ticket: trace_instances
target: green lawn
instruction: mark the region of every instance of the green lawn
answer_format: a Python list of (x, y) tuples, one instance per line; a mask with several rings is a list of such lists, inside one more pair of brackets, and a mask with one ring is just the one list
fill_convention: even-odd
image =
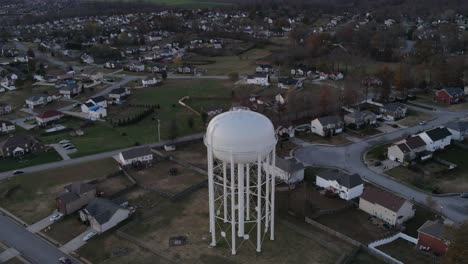
[(58, 161), (62, 160), (61, 156), (54, 150), (50, 151), (42, 153), (31, 154), (21, 157), (21, 159), (11, 158), (0, 160), (0, 172), (10, 171), (32, 166)]
[(433, 118), (433, 116), (429, 114), (422, 112), (413, 110), (409, 110), (407, 114), (408, 114), (408, 116), (401, 120), (397, 121), (398, 124), (404, 126), (408, 126), (408, 127), (417, 125), (419, 122), (423, 121), (427, 121)]
[(332, 145), (341, 145), (346, 144), (351, 142), (348, 140), (341, 134), (333, 136), (325, 137), (320, 136), (316, 134), (304, 134), (297, 136), (298, 138), (311, 143), (323, 144)]
[(399, 166), (384, 172), (387, 174), (403, 182), (405, 182), (416, 187), (424, 190), (430, 192), (433, 190), (435, 181), (434, 182), (430, 176), (426, 176), (420, 173), (410, 170), (407, 168), (403, 166)]
[(198, 56), (194, 58), (197, 60), (206, 60), (215, 61), (215, 63), (196, 67), (201, 70), (207, 70), (206, 75), (226, 75), (233, 72), (236, 72), (240, 74), (253, 74), (255, 71), (255, 60), (269, 55), (272, 53), (268, 50), (262, 49), (253, 49), (244, 53), (240, 56), (228, 56), (210, 57), (206, 57)]
[(385, 262), (369, 254), (363, 250), (359, 250), (358, 252), (353, 259), (350, 264), (381, 264), (385, 263)]
[(404, 233), (415, 238), (417, 238), (418, 234), (417, 230), (428, 220), (435, 220), (439, 218), (439, 216), (426, 208), (416, 205), (415, 204), (415, 209), (416, 209), (414, 217), (409, 220), (404, 224), (405, 228), (406, 229), (402, 232)]
[(0, 182), (0, 206), (8, 210), (26, 222), (31, 224), (45, 217), (52, 212), (55, 206), (55, 198), (59, 193), (63, 191), (63, 186), (72, 182), (104, 177), (117, 170), (117, 165), (115, 161), (110, 159), (97, 160), (85, 163), (58, 168), (39, 172), (20, 175), (8, 180), (4, 180)]
[(383, 144), (375, 147), (369, 150), (366, 155), (365, 159), (369, 161), (382, 160), (386, 159), (387, 149), (389, 147), (394, 143), (389, 143), (387, 144)]

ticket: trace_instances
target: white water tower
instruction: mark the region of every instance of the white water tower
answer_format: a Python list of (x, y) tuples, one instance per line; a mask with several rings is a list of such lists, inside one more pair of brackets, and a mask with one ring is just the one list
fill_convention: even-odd
[(275, 166), (275, 148), (277, 141), (274, 128), (270, 120), (263, 115), (249, 110), (235, 109), (217, 116), (209, 123), (204, 140), (207, 149), (208, 157), (209, 211), (210, 221), (211, 247), (224, 240), (231, 249), (232, 254), (235, 255), (241, 246), (253, 246), (257, 252), (261, 251), (262, 243), (265, 236), (270, 235), (270, 240), (274, 240), (275, 177), (271, 168)]

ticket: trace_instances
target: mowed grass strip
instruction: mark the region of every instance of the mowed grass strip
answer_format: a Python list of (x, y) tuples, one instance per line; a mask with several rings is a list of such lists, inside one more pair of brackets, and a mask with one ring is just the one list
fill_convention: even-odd
[(49, 215), (55, 209), (55, 197), (62, 191), (64, 186), (72, 182), (89, 180), (97, 178), (104, 177), (117, 170), (117, 164), (112, 158), (99, 160), (39, 172), (26, 174), (17, 176), (8, 180), (4, 180), (0, 182), (0, 206), (6, 209), (20, 218), (27, 223), (31, 224)]

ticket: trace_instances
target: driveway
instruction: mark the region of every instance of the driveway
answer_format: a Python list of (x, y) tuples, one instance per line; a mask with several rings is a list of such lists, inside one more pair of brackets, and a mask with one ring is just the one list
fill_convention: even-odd
[(68, 254), (77, 250), (81, 247), (86, 244), (86, 240), (85, 242), (83, 239), (86, 235), (92, 231), (92, 230), (93, 229), (89, 228), (87, 230), (73, 239), (71, 240), (60, 248), (61, 251), (67, 254)]
[(55, 222), (50, 221), (50, 219), (49, 219), (52, 215), (56, 213), (56, 211), (55, 211), (50, 215), (48, 216), (41, 220), (40, 220), (33, 224), (28, 226), (26, 229), (31, 232), (33, 233), (37, 233), (44, 229), (45, 228), (53, 224)]
[(34, 234), (30, 232), (7, 217), (0, 213), (0, 240), (4, 241), (13, 248), (15, 248), (25, 259), (34, 264), (57, 263), (59, 258), (64, 257), (72, 259), (73, 263), (81, 263), (67, 255), (54, 246), (43, 240)]
[(53, 147), (56, 151), (62, 158), (64, 160), (69, 160), (70, 158), (68, 154), (67, 150), (64, 149), (61, 144), (50, 144), (49, 146)]
[(9, 248), (4, 251), (0, 253), (0, 263), (2, 263), (7, 262), (7, 261), (20, 255), (20, 254), (16, 249), (12, 248)]
[[(439, 110), (430, 113), (438, 117), (423, 126), (419, 125), (399, 130), (386, 134), (380, 135), (355, 143), (344, 146), (323, 146), (308, 144), (297, 149), (294, 154), (295, 158), (307, 165), (330, 167), (342, 169), (352, 173), (358, 173), (366, 180), (400, 195), (409, 200), (413, 200), (418, 203), (427, 205), (427, 200), (430, 195), (437, 205), (435, 209), (448, 218), (456, 222), (461, 222), (468, 219), (468, 199), (463, 199), (457, 196), (449, 197), (442, 197), (434, 196), (416, 189), (414, 189), (386, 175), (379, 173), (368, 168), (363, 158), (363, 156), (367, 150), (377, 145), (393, 141), (409, 134), (414, 134), (421, 130), (426, 130), (430, 128), (440, 126), (452, 121), (458, 120), (466, 115), (462, 112), (456, 112)], [(418, 111), (425, 111), (418, 109)]]

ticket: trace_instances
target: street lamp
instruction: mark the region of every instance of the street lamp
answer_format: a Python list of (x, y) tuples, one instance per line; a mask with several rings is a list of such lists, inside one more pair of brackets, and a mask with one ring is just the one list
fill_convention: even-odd
[(161, 140), (160, 129), (160, 120), (158, 117), (157, 121), (158, 123), (157, 127), (158, 131), (158, 142), (162, 141)]

